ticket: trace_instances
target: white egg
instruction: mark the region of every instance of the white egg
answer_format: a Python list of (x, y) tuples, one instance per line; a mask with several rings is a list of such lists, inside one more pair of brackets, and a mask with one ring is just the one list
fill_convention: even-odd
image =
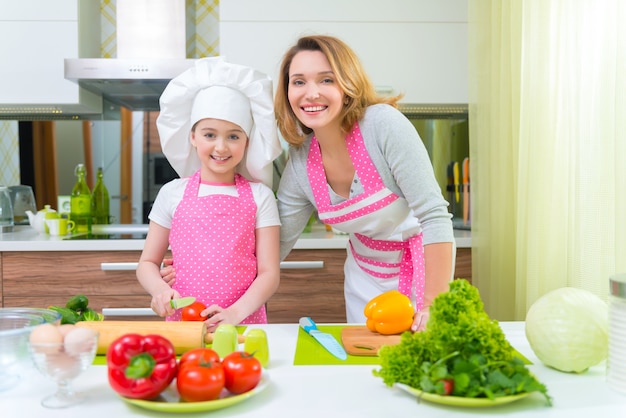
[(59, 326), (59, 329), (64, 338), (67, 334), (70, 331), (75, 328), (76, 328), (76, 325), (72, 324), (63, 324)]
[(64, 341), (65, 352), (71, 355), (76, 355), (81, 353), (90, 351), (96, 343), (94, 336), (96, 335), (95, 331), (87, 328), (75, 327), (66, 334)]
[(52, 353), (61, 351), (63, 347), (63, 336), (58, 326), (50, 323), (46, 323), (37, 326), (32, 330), (29, 339), (32, 348), (37, 352)]

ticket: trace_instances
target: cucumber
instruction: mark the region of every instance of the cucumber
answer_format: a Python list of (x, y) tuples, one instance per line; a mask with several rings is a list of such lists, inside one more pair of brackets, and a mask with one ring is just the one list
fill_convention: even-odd
[(84, 295), (80, 294), (72, 297), (68, 300), (65, 307), (76, 312), (80, 312), (87, 309), (88, 303), (88, 298)]
[(65, 307), (55, 306), (50, 306), (49, 309), (59, 312), (61, 315), (61, 324), (74, 324), (80, 320), (79, 314), (72, 310)]
[(100, 314), (91, 308), (87, 308), (87, 309), (81, 312), (79, 321), (98, 321), (102, 320)]

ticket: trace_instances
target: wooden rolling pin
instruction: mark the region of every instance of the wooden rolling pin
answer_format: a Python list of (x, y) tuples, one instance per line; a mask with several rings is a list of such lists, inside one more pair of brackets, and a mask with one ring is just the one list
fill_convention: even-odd
[[(76, 323), (77, 326), (94, 329), (99, 332), (99, 336), (97, 354), (105, 354), (109, 346), (114, 340), (127, 333), (136, 333), (144, 335), (151, 334), (158, 334), (163, 336), (172, 342), (175, 348), (177, 354), (181, 354), (193, 348), (203, 347), (207, 344), (211, 344), (213, 340), (213, 334), (207, 332), (204, 322), (186, 321), (175, 322), (157, 321), (83, 321)], [(237, 342), (241, 343), (245, 341), (245, 336), (239, 334)]]

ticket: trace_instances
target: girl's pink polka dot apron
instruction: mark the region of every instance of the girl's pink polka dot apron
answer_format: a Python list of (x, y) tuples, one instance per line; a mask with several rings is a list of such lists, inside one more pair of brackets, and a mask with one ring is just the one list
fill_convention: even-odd
[[(193, 296), (206, 305), (217, 304), (224, 308), (228, 307), (241, 297), (257, 276), (257, 265), (255, 251), (256, 204), (248, 181), (237, 173), (234, 180), (239, 197), (219, 194), (198, 197), (200, 181), (200, 169), (190, 179), (185, 189), (183, 198), (174, 213), (169, 239), (176, 271), (176, 279), (174, 287), (182, 296)], [(263, 306), (245, 319), (242, 323), (267, 323), (265, 307)], [(166, 320), (181, 320), (181, 310), (177, 310), (176, 314)]]

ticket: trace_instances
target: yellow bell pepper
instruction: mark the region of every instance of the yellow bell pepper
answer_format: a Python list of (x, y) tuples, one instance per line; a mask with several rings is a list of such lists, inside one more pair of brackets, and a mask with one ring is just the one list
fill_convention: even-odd
[(392, 290), (383, 293), (370, 300), (365, 306), (364, 313), (367, 319), (366, 324), (367, 328), (371, 331), (386, 335), (398, 334), (403, 332), (409, 330), (413, 322), (414, 312), (414, 308), (410, 299), (405, 295), (396, 290)]

